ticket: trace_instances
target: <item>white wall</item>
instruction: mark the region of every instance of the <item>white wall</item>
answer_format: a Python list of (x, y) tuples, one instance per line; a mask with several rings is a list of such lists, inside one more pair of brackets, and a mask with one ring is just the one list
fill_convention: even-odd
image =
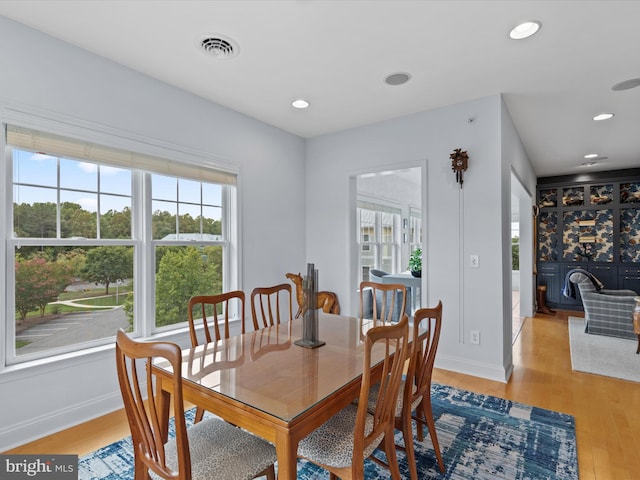
[[(304, 140), (115, 64), (8, 20), (0, 16), (0, 111), (4, 114), (13, 109), (91, 127), (189, 151), (205, 153), (239, 169), (241, 177), (240, 196), (242, 243), (242, 289), (249, 291), (256, 286), (285, 282), (285, 272), (303, 269), (305, 265)], [(72, 356), (50, 365), (0, 368), (0, 451), (120, 407), (121, 402), (116, 380), (113, 347), (88, 355)], [(3, 345), (6, 320), (13, 321), (13, 312), (0, 312)], [(6, 291), (3, 275), (0, 279), (0, 291)], [(4, 188), (0, 193), (4, 202)], [(12, 263), (3, 256), (3, 262)]]
[[(532, 314), (534, 284), (533, 283), (533, 222), (531, 214), (537, 179), (525, 152), (522, 144), (505, 104), (501, 100), (501, 142), (502, 172), (502, 234), (504, 267), (502, 271), (506, 289), (503, 298), (503, 358), (505, 369), (512, 364), (512, 307), (510, 282), (511, 278), (511, 213), (512, 209), (511, 200), (516, 193), (520, 200), (520, 250), (521, 254), (520, 271), (520, 293), (521, 311)], [(512, 177), (515, 177), (519, 185), (513, 185), (514, 181)]]
[[(506, 341), (504, 292), (510, 295), (509, 172), (513, 167), (525, 185), (535, 185), (535, 179), (499, 95), (305, 141), (294, 136), (134, 72), (0, 17), (0, 109), (12, 108), (98, 127), (143, 139), (217, 156), (220, 161), (237, 166), (241, 174), (242, 288), (249, 292), (254, 286), (284, 281), (284, 272), (303, 270), (307, 261), (314, 262), (320, 273), (320, 288), (338, 291), (344, 313), (358, 313), (350, 296), (356, 287), (350, 266), (355, 264), (350, 206), (355, 205), (352, 176), (371, 170), (424, 166), (423, 195), (426, 202), (426, 259), (424, 307), (443, 299), (445, 320), (437, 366), (504, 381), (511, 371), (510, 341)], [(52, 364), (0, 370), (0, 451), (119, 407), (112, 347), (87, 355), (69, 357)], [(448, 155), (456, 148), (467, 150), (471, 159), (462, 190), (455, 181)], [(481, 345), (469, 344), (470, 329), (481, 331)], [(480, 256), (479, 269), (469, 269), (469, 254)], [(2, 325), (14, 315), (2, 311)], [(5, 277), (1, 277), (0, 291), (5, 291)]]
[[(504, 323), (510, 320), (511, 312), (504, 308), (508, 298), (510, 306), (510, 234), (505, 238), (504, 231), (510, 229), (509, 181), (511, 168), (524, 171), (523, 176), (535, 186), (534, 176), (512, 125), (503, 127), (503, 122), (511, 123), (500, 96), (496, 96), (404, 117), (308, 140), (306, 157), (307, 255), (319, 268), (326, 287), (339, 293), (343, 312), (357, 315), (359, 306), (353, 294), (356, 289), (354, 270), (357, 263), (353, 246), (355, 228), (351, 222), (353, 200), (351, 185), (353, 175), (372, 171), (422, 165), (426, 168), (426, 259), (427, 268), (422, 273), (427, 287), (422, 306), (435, 305), (440, 298), (444, 306), (444, 324), (436, 366), (506, 382), (511, 372), (511, 336), (506, 337)], [(455, 180), (449, 156), (456, 147), (466, 150), (470, 158), (462, 190)], [(471, 330), (480, 330), (481, 345), (472, 345), (469, 341)], [(470, 254), (479, 255), (480, 268), (469, 268)]]

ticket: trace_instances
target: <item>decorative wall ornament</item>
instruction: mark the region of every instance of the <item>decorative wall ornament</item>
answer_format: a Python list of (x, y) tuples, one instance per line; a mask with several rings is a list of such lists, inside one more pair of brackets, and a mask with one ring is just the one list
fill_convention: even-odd
[(455, 151), (449, 156), (452, 160), (452, 169), (456, 175), (456, 181), (460, 184), (460, 188), (462, 188), (463, 182), (463, 172), (467, 170), (468, 166), (468, 155), (466, 151), (463, 151), (459, 148), (453, 150)]

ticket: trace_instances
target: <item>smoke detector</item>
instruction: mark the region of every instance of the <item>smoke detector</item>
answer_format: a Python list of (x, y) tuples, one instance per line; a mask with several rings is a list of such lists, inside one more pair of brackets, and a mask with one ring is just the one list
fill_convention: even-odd
[(208, 34), (206, 35), (201, 35), (198, 40), (198, 46), (206, 55), (214, 57), (218, 59), (229, 59), (238, 55), (239, 51), (237, 43), (228, 37), (216, 34)]

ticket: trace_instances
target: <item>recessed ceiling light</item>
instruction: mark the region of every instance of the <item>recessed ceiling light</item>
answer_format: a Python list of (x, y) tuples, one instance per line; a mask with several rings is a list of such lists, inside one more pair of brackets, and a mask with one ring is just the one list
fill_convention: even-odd
[(593, 161), (589, 161), (581, 164), (582, 166), (589, 167), (597, 165), (597, 162)]
[(636, 78), (624, 81), (623, 81), (616, 84), (612, 87), (612, 90), (617, 91), (621, 91), (626, 90), (640, 86), (640, 78)]
[(389, 85), (395, 86), (396, 85), (401, 85), (407, 82), (411, 79), (411, 77), (408, 73), (404, 73), (400, 72), (401, 73), (396, 73), (389, 75), (385, 78), (385, 82)]
[(297, 109), (304, 109), (309, 107), (311, 103), (303, 99), (297, 99), (292, 102), (292, 106)]
[(612, 113), (600, 113), (602, 114), (595, 115), (593, 118), (594, 121), (600, 121), (609, 119), (613, 117), (615, 115)]
[(590, 153), (592, 154), (588, 154), (584, 155), (584, 158), (587, 159), (597, 158), (598, 156), (598, 154), (596, 153)]
[(541, 27), (541, 22), (537, 21), (527, 21), (520, 24), (516, 26), (511, 30), (509, 35), (511, 39), (518, 40), (530, 37), (531, 36), (538, 32)]

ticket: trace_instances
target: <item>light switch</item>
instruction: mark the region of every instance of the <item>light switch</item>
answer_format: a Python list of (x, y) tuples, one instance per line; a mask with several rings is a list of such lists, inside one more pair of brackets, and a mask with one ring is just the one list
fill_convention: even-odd
[(477, 255), (471, 255), (470, 258), (470, 266), (473, 268), (479, 268), (479, 256)]

